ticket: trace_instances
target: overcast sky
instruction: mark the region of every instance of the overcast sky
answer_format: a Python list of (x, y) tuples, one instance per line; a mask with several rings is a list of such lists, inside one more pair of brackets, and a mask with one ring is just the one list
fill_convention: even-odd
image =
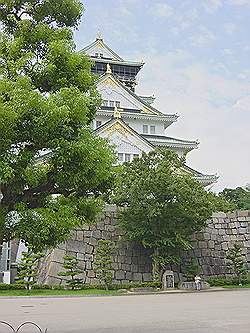
[(227, 187), (233, 188), (250, 182), (250, 0), (164, 0), (160, 1), (146, 0), (83, 0), (85, 11), (80, 28), (76, 35), (77, 49), (81, 48), (94, 40), (98, 29), (102, 32), (105, 42), (124, 59), (131, 60), (142, 60), (146, 62), (138, 78), (137, 92), (141, 94), (155, 94), (156, 98), (155, 106), (165, 113), (178, 113), (180, 117), (167, 131), (167, 135), (187, 139), (198, 139), (200, 143), (199, 149), (188, 154), (188, 165), (204, 173), (216, 173), (221, 177), (213, 189), (217, 191)]

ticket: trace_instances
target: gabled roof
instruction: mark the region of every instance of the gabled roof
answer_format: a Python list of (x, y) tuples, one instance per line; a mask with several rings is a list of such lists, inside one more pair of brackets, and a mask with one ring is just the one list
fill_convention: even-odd
[[(130, 89), (124, 85), (111, 73), (107, 73), (102, 76), (101, 76), (97, 86), (106, 80), (110, 79), (111, 80), (116, 84), (139, 102), (140, 102), (142, 106), (143, 106), (142, 111), (146, 109), (149, 113), (157, 115), (161, 115), (164, 116), (164, 114), (155, 108), (151, 105), (150, 106), (147, 102), (137, 95)], [(146, 113), (148, 112), (143, 111)]]
[(93, 51), (95, 48), (99, 48), (101, 49), (110, 55), (112, 60), (123, 61), (124, 61), (121, 57), (105, 44), (102, 37), (98, 36), (97, 36), (96, 40), (82, 49), (81, 48), (80, 52), (84, 52), (90, 54), (92, 49)]
[(108, 128), (112, 127), (116, 123), (120, 125), (124, 130), (129, 132), (138, 139), (148, 146), (149, 148), (154, 149), (154, 147), (148, 140), (144, 138), (137, 132), (127, 124), (120, 118), (116, 118), (114, 117), (99, 127), (95, 130), (95, 133), (99, 135), (103, 132), (105, 132)]

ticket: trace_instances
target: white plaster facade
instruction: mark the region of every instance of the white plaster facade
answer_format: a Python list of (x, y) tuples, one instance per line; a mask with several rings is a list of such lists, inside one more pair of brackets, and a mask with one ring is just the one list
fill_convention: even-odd
[[(97, 85), (97, 89), (101, 95), (103, 101), (101, 107), (97, 112), (96, 117), (93, 123), (93, 128), (98, 135), (109, 140), (116, 148), (118, 163), (130, 161), (134, 158), (139, 156), (144, 152), (148, 152), (158, 147), (164, 147), (176, 152), (180, 157), (184, 157), (192, 150), (198, 148), (198, 142), (174, 138), (167, 135), (168, 128), (173, 122), (177, 121), (178, 117), (175, 113), (171, 114), (166, 114), (153, 107), (154, 96), (140, 96), (135, 93), (136, 79), (136, 75), (145, 63), (127, 61), (122, 58), (104, 43), (103, 38), (99, 35), (94, 42), (87, 46), (82, 51), (90, 56), (95, 64), (92, 72), (99, 74), (100, 78)], [(217, 180), (217, 176), (213, 175), (205, 175), (192, 169), (187, 166), (187, 171), (191, 173), (206, 186), (212, 184)]]

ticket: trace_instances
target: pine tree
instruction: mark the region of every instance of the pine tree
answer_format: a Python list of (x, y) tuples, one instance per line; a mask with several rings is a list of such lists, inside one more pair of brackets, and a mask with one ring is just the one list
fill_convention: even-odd
[(115, 247), (113, 242), (109, 240), (99, 240), (97, 246), (96, 254), (94, 263), (96, 272), (101, 284), (104, 284), (106, 290), (108, 290), (110, 283), (111, 285), (112, 279), (112, 261), (113, 263), (112, 257)]
[(39, 259), (40, 259), (45, 255), (42, 253), (33, 253), (31, 249), (28, 249), (28, 252), (22, 252), (22, 257), (21, 261), (18, 266), (18, 272), (17, 283), (20, 284), (24, 285), (26, 290), (29, 291), (32, 289), (32, 284), (33, 286), (36, 282), (36, 278), (37, 274), (36, 269), (37, 271), (37, 266)]
[(234, 244), (233, 248), (230, 249), (226, 258), (227, 258), (228, 262), (227, 264), (228, 266), (233, 272), (236, 276), (238, 281), (238, 284), (241, 285), (241, 283), (242, 279), (247, 272), (246, 264), (244, 260), (242, 250), (242, 246), (238, 244)]
[(73, 256), (66, 255), (65, 257), (64, 255), (64, 262), (63, 266), (65, 270), (66, 271), (60, 272), (58, 273), (58, 277), (59, 276), (71, 277), (69, 278), (71, 279), (66, 281), (67, 284), (72, 290), (77, 289), (82, 285), (83, 281), (82, 279), (75, 277), (78, 275), (82, 273), (82, 271), (79, 267), (78, 264), (79, 266), (78, 260)]

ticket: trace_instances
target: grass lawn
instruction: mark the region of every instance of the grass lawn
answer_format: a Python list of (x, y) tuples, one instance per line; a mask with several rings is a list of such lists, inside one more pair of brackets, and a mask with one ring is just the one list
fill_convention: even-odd
[(77, 290), (72, 291), (72, 290), (46, 290), (39, 289), (41, 290), (35, 290), (35, 289), (28, 293), (26, 290), (0, 290), (0, 297), (3, 296), (54, 296), (73, 295), (71, 296), (78, 295), (86, 296), (89, 295), (116, 295), (121, 294), (116, 290), (112, 290), (108, 291), (99, 289)]
[(226, 285), (222, 287), (224, 288), (250, 288), (250, 284), (246, 284), (241, 286), (237, 285)]

